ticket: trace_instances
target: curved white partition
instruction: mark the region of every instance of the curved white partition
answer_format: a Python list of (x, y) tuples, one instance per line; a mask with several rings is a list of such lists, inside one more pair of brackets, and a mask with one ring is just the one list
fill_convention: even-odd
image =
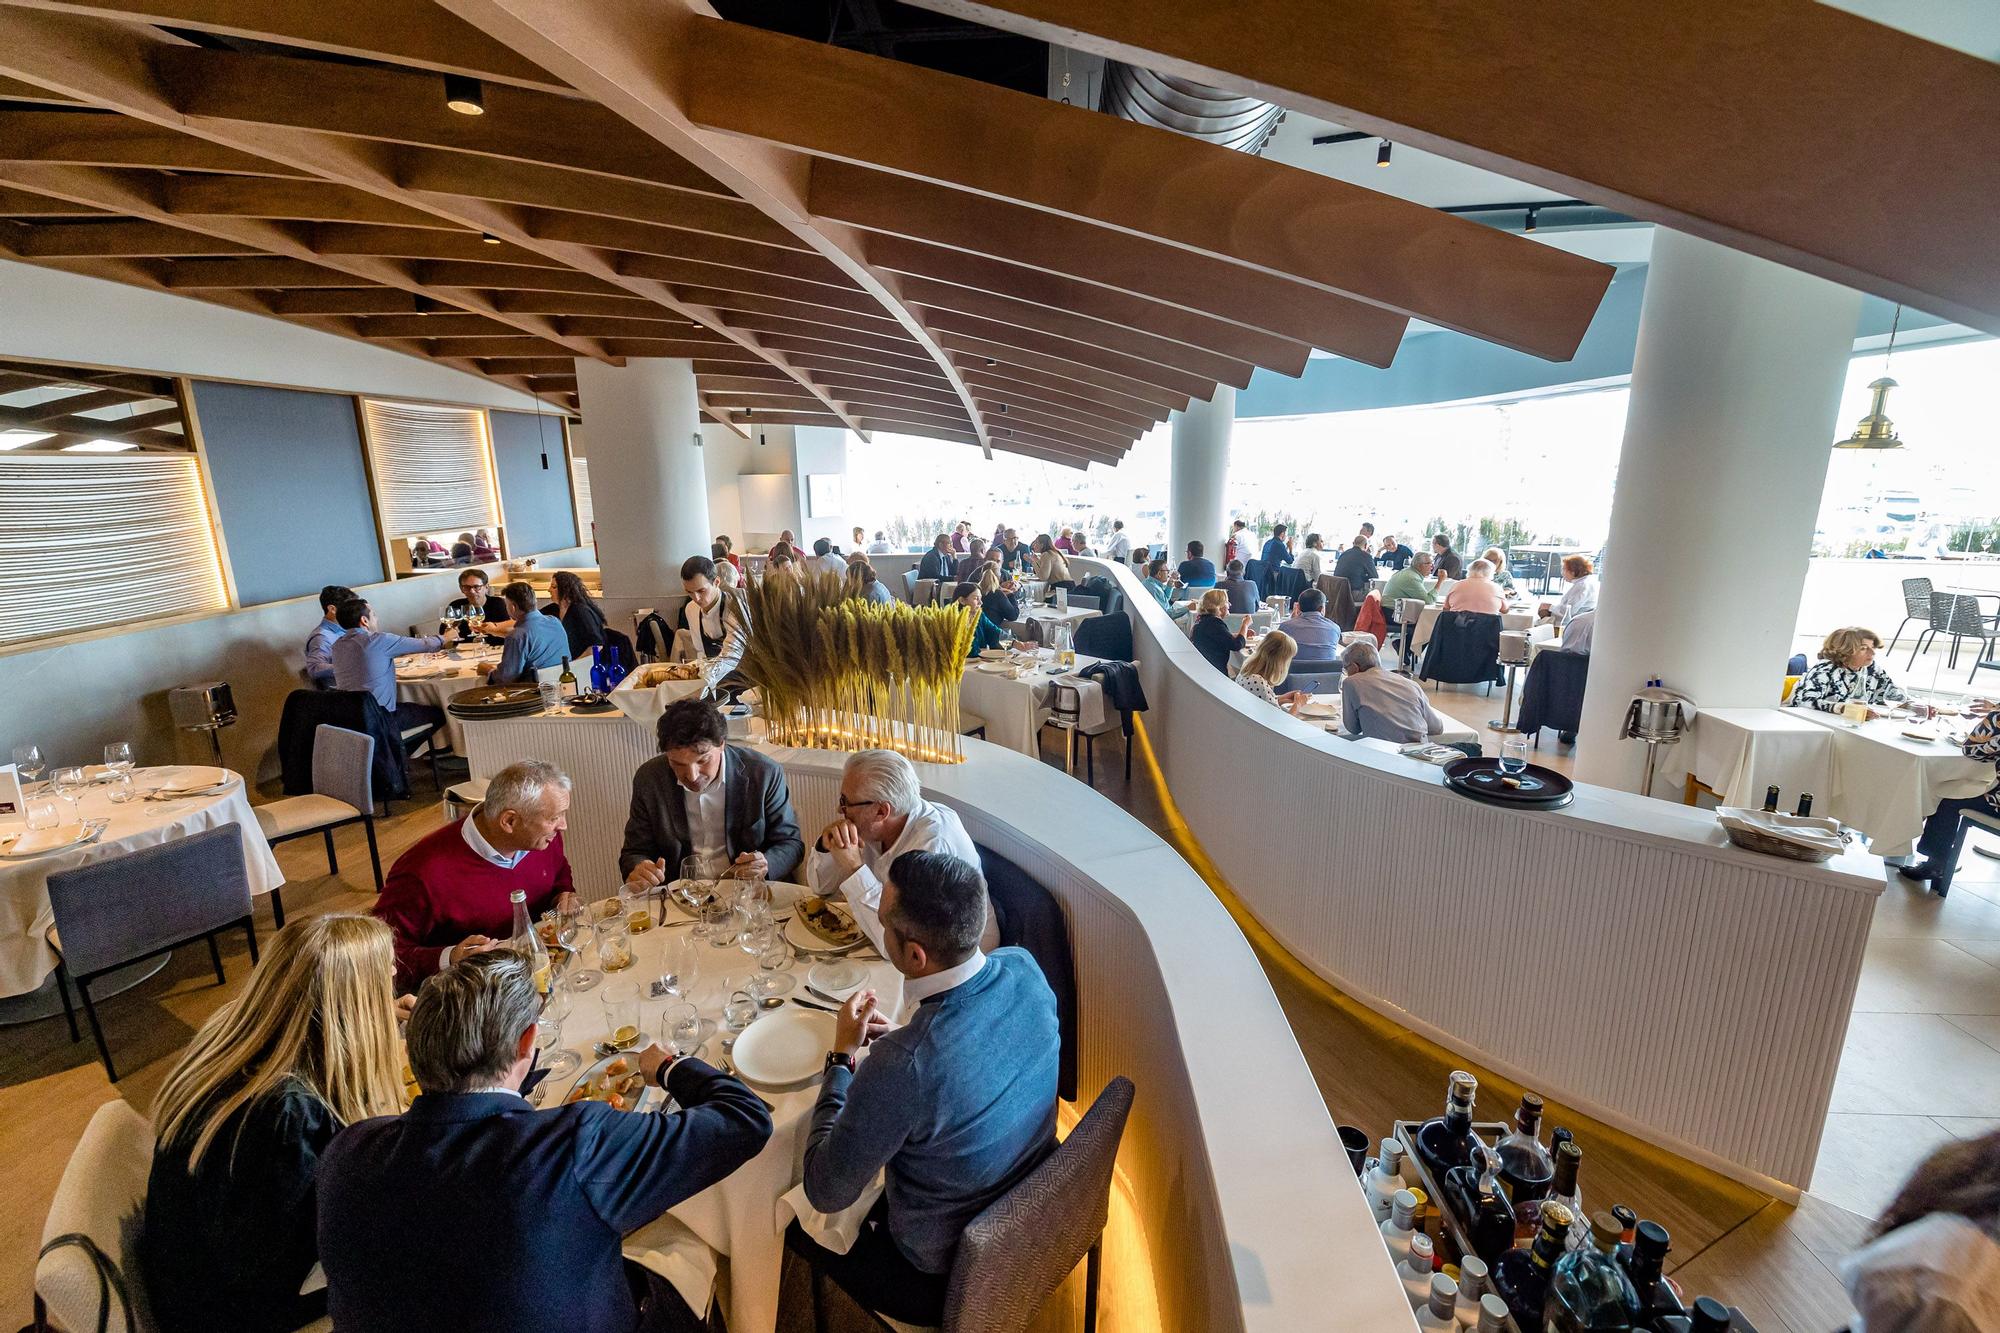
[[(1049, 766), (996, 746), (970, 741), (962, 766), (917, 765), (928, 796), (957, 810), (975, 840), (1014, 861), (1057, 896), (1067, 917), (1079, 986), (1081, 1106), (1117, 1073), (1133, 1078), (1138, 1096), (1120, 1156), (1120, 1174), (1132, 1200), (1136, 1234), (1107, 1238), (1105, 1329), (1291, 1332), (1303, 1328), (1414, 1329), (1414, 1319), (1291, 1030), (1250, 947), (1207, 887), (1173, 849), (1106, 798)], [(563, 766), (576, 783), (566, 843), (583, 892), (598, 897), (617, 883), (616, 857), (634, 769), (654, 752), (649, 732), (619, 715), (471, 722), (467, 728), (473, 773), (485, 777), (515, 759), (538, 756)], [(844, 755), (772, 748), (787, 770), (797, 814), (809, 837), (832, 817)], [(1147, 1300), (1121, 1299), (1141, 1266)]]
[(1186, 824), (1247, 909), (1299, 960), (1347, 995), (1500, 1073), (1699, 1162), (1780, 1195), (1793, 1196), (1809, 1182), (1883, 872), (1880, 860), (1855, 853), (1815, 867), (1732, 849), (1710, 814), (1620, 791), (1579, 785), (1573, 805), (1556, 812), (1505, 812), (1453, 794), (1433, 766), (1329, 735), (1255, 699), (1211, 667), (1123, 566), (1083, 560), (1124, 587), (1149, 711), (1146, 731)]

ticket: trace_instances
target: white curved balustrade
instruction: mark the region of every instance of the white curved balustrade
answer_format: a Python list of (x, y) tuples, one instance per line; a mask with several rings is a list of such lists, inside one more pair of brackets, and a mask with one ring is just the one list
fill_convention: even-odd
[(1255, 699), (1208, 664), (1123, 565), (1081, 560), (1125, 589), (1148, 712), (1145, 729), (1187, 825), (1248, 909), (1298, 959), (1349, 996), (1504, 1075), (1708, 1166), (1787, 1197), (1804, 1189), (1812, 1171), (1883, 871), (1879, 859), (1854, 853), (1817, 867), (1732, 849), (1710, 814), (1615, 790), (1579, 785), (1573, 805), (1554, 812), (1506, 812), (1453, 794), (1434, 767), (1329, 735)]
[[(974, 840), (1017, 863), (1058, 897), (1068, 922), (1079, 991), (1081, 1108), (1116, 1073), (1133, 1078), (1138, 1096), (1119, 1159), (1122, 1188), (1130, 1192), (1134, 1227), (1108, 1236), (1102, 1321), (1108, 1332), (1292, 1333), (1309, 1327), (1400, 1331), (1416, 1325), (1328, 1114), (1261, 968), (1234, 923), (1182, 858), (1125, 811), (1055, 768), (993, 745), (968, 740), (966, 764), (917, 766), (928, 796), (957, 810)], [(533, 756), (558, 763), (576, 782), (565, 845), (586, 896), (600, 896), (617, 884), (616, 862), (634, 769), (655, 752), (649, 730), (615, 715), (468, 722), (473, 775), (486, 777), (512, 760)], [(844, 754), (769, 748), (786, 767), (796, 811), (809, 840), (832, 816)]]

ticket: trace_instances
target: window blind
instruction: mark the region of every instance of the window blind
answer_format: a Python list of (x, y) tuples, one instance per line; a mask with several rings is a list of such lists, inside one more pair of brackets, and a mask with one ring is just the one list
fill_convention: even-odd
[(362, 400), (367, 440), (385, 534), (393, 539), (454, 529), (496, 528), (499, 523), (492, 482), (488, 424), (483, 410), (375, 400)]
[(583, 545), (590, 545), (594, 540), (592, 526), (594, 522), (586, 457), (578, 456), (573, 458), (571, 463), (579, 539)]
[(0, 643), (12, 643), (147, 619), (224, 609), (227, 605), (219, 558), (194, 456), (164, 454), (0, 456)]

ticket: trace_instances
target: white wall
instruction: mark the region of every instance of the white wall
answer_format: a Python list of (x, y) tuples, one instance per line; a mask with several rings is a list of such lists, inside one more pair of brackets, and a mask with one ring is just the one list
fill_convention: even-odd
[[(807, 550), (816, 539), (823, 537), (844, 549), (852, 543), (847, 512), (859, 512), (854, 498), (845, 495), (848, 433), (844, 428), (800, 427), (795, 430), (794, 490), (800, 521), (795, 530)], [(843, 499), (838, 511), (815, 516), (809, 512), (808, 477), (815, 474), (838, 476), (842, 482)]]

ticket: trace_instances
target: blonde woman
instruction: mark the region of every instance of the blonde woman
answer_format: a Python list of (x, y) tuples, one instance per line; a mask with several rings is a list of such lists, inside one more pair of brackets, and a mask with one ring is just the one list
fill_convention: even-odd
[(1844, 627), (1825, 637), (1817, 659), (1800, 679), (1787, 702), (1791, 707), (1806, 707), (1825, 712), (1839, 712), (1845, 703), (1856, 702), (1867, 705), (1874, 716), (1882, 705), (1908, 699), (1884, 669), (1873, 662), (1883, 643), (1878, 634), (1864, 627)]
[(272, 938), (244, 993), (210, 1017), (184, 1052), (154, 1102), (155, 1146), (140, 1246), (155, 1320), (162, 1333), (247, 1333), (294, 1329), (325, 1315), (325, 1291), (303, 1298), (298, 1292), (319, 1257), (315, 1235), (315, 1175), (319, 1158), (337, 1131), (359, 1120), (401, 1112), (403, 1092), (393, 991), (394, 957), (390, 928), (371, 916), (335, 915), (294, 920)]
[(1279, 694), (1276, 687), (1286, 678), (1297, 652), (1297, 643), (1284, 631), (1274, 629), (1264, 636), (1236, 676), (1239, 685), (1256, 697), (1290, 712), (1311, 697), (1307, 692), (1297, 690)]
[(1227, 675), (1229, 657), (1234, 652), (1243, 650), (1245, 646), (1244, 632), (1250, 621), (1249, 615), (1242, 616), (1234, 633), (1230, 632), (1225, 618), (1229, 605), (1229, 597), (1226, 589), (1210, 588), (1202, 594), (1197, 607), (1197, 618), (1190, 631), (1190, 637), (1195, 647), (1209, 663)]
[(1492, 567), (1492, 576), (1495, 582), (1510, 593), (1515, 589), (1505, 554), (1497, 547), (1488, 547), (1481, 557)]

